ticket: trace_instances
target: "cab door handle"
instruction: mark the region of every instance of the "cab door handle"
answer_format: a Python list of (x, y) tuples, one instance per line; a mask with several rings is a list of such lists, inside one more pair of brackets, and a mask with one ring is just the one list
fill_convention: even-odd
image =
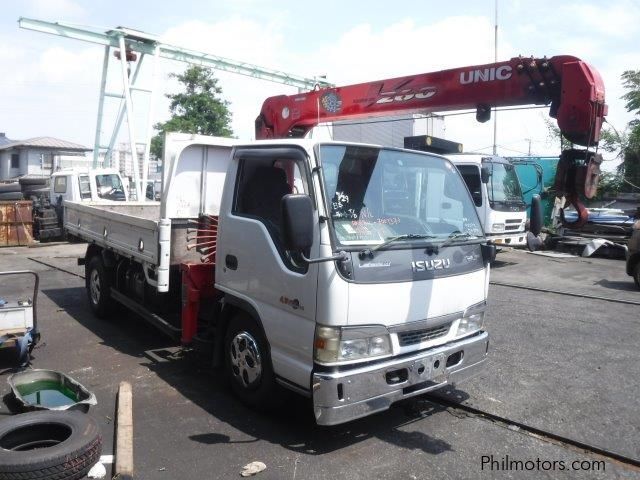
[(230, 269), (232, 270), (236, 270), (238, 266), (238, 260), (236, 256), (232, 255), (226, 255), (225, 258), (225, 266)]

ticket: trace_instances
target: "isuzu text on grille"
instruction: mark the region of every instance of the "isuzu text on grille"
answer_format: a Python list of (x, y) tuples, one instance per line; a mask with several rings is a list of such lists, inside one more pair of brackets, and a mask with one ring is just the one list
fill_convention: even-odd
[(411, 262), (411, 267), (414, 272), (428, 271), (435, 270), (446, 269), (450, 268), (450, 259), (436, 259), (432, 260), (416, 261)]

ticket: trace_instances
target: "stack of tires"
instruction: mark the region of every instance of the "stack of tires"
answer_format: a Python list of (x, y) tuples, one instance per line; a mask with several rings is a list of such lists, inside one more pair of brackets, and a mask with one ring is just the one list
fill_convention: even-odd
[(62, 230), (57, 210), (48, 205), (43, 207), (37, 206), (34, 210), (34, 234), (36, 238), (42, 242), (50, 239), (61, 238), (62, 234)]
[(0, 201), (4, 201), (23, 200), (23, 195), (22, 191), (21, 186), (18, 182), (13, 182), (15, 183), (0, 184)]
[(24, 199), (39, 199), (45, 196), (48, 200), (49, 194), (49, 177), (30, 177), (26, 176), (18, 179)]

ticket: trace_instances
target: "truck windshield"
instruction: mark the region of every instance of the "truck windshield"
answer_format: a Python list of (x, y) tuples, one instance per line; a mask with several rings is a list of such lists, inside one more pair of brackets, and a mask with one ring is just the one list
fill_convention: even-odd
[(491, 175), (489, 184), (487, 189), (490, 202), (523, 203), (522, 193), (519, 181), (513, 165), (505, 163), (491, 162)]
[(325, 194), (337, 241), (342, 245), (380, 245), (393, 239), (393, 244), (438, 243), (451, 240), (461, 234), (459, 241), (483, 238), (483, 232), (474, 206), (461, 176), (455, 167), (447, 160), (432, 155), (365, 146), (332, 145), (320, 146), (320, 156), (325, 182)]
[(98, 196), (104, 199), (122, 201), (126, 199), (123, 186), (119, 176), (115, 174), (100, 174), (95, 177)]

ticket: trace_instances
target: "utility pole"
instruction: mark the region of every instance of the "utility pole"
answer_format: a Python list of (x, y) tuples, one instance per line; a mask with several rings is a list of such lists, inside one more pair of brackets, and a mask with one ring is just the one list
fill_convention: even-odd
[[(498, 62), (498, 0), (495, 0), (494, 7), (495, 5), (494, 20), (494, 62)], [(493, 155), (497, 155), (497, 110), (494, 106), (493, 113), (493, 151)]]

